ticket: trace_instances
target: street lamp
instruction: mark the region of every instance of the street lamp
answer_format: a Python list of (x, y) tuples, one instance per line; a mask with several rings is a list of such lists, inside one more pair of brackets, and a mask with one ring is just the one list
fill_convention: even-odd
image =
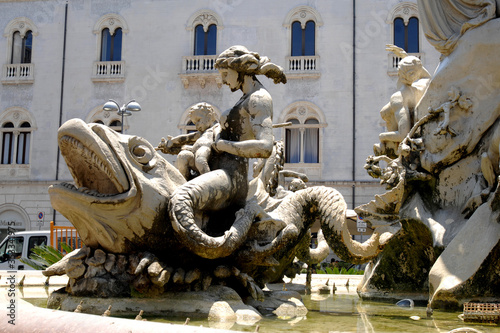
[(121, 116), (121, 133), (124, 133), (124, 116), (131, 116), (133, 111), (134, 112), (141, 111), (141, 106), (134, 100), (132, 100), (120, 107), (117, 102), (111, 99), (103, 105), (103, 111), (116, 112)]

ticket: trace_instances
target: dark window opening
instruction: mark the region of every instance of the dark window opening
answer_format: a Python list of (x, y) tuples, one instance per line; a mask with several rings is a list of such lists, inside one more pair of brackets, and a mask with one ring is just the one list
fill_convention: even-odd
[(292, 23), (292, 37), (291, 56), (315, 56), (315, 21), (308, 21), (306, 24), (304, 29), (302, 29), (301, 23), (297, 21)]
[(209, 26), (206, 32), (205, 32), (202, 24), (195, 26), (195, 38), (194, 55), (216, 55), (217, 27), (215, 24)]
[(394, 21), (394, 44), (399, 47), (403, 48), (407, 53), (419, 53), (419, 22), (417, 18), (411, 17), (409, 20), (408, 25), (404, 25), (404, 20), (401, 18), (396, 18)]
[(102, 30), (101, 49), (101, 54), (100, 61), (121, 61), (122, 43), (122, 29), (120, 28), (116, 29), (113, 36), (110, 33), (110, 29), (106, 28)]

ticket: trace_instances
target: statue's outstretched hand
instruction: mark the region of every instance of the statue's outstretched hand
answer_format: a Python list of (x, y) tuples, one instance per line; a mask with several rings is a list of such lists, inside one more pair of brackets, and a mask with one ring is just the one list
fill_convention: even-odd
[(160, 142), (156, 148), (155, 149), (167, 154), (171, 152), (170, 151), (173, 145), (172, 139), (173, 137), (169, 135), (167, 137), (167, 141), (164, 137), (162, 137)]
[(392, 44), (386, 44), (386, 51), (389, 51), (393, 53), (397, 56), (403, 58), (409, 55), (408, 54), (404, 49)]

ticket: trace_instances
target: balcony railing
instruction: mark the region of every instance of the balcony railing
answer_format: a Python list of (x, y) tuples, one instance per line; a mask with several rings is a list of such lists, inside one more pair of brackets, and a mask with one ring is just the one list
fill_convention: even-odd
[(191, 81), (198, 81), (200, 85), (203, 89), (205, 87), (207, 79), (211, 79), (215, 81), (220, 88), (222, 85), (222, 81), (220, 76), (218, 72), (214, 66), (218, 55), (199, 55), (195, 56), (186, 56), (182, 57), (182, 70), (179, 76), (180, 76), (185, 88), (188, 88)]
[(7, 64), (3, 66), (2, 83), (7, 84), (29, 83), (33, 83), (34, 79), (34, 72), (33, 67), (34, 67), (32, 63), (25, 64)]
[(92, 81), (123, 81), (125, 78), (125, 61), (97, 61), (99, 62), (94, 62), (93, 66), (93, 70)]
[(286, 62), (287, 66), (286, 71), (287, 78), (315, 77), (320, 77), (319, 62), (319, 56), (291, 56), (286, 58)]
[[(392, 53), (391, 52), (388, 56), (388, 75), (392, 76), (396, 76), (398, 71), (398, 65), (402, 58)], [(423, 61), (423, 53), (410, 53), (409, 56), (414, 56), (418, 58), (422, 61)]]
[(215, 62), (217, 58), (217, 55), (206, 55), (208, 56), (202, 55), (204, 56), (187, 56), (183, 57), (183, 73), (191, 73), (212, 72), (216, 72), (216, 69), (214, 68)]

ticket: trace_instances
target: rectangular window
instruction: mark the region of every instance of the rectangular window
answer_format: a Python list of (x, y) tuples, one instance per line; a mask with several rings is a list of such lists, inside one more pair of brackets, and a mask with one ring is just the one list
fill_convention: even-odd
[(2, 153), (2, 157), (1, 164), (11, 164), (13, 161), (14, 146), (14, 142), (13, 133), (11, 132), (4, 132), (3, 135)]
[(22, 50), (23, 40), (21, 36), (20, 32), (16, 31), (13, 36), (12, 50), (11, 59), (11, 64), (17, 64), (22, 63)]
[(32, 34), (29, 30), (23, 40), (23, 46), (22, 53), (23, 57), (22, 59), (22, 63), (31, 63), (32, 51)]
[(29, 132), (21, 132), (18, 137), (17, 150), (17, 164), (29, 164), (29, 155), (30, 141), (30, 137), (31, 133)]
[(47, 237), (45, 236), (33, 236), (29, 238), (28, 249), (28, 257), (33, 253), (32, 249), (36, 246), (46, 245), (47, 243)]
[(304, 136), (304, 163), (319, 163), (319, 130), (316, 128), (306, 128)]
[(300, 163), (300, 134), (299, 129), (286, 129), (286, 149), (285, 153), (286, 157), (286, 163)]

